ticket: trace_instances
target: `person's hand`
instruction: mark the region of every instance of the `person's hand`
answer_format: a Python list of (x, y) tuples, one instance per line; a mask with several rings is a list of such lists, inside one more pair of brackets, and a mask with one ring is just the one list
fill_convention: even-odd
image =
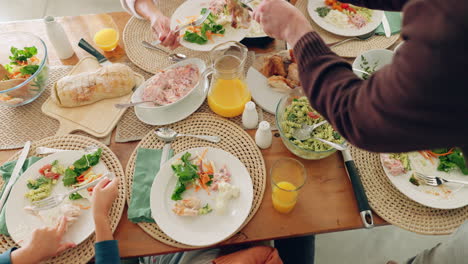
[(21, 248), (12, 252), (11, 257), (12, 263), (16, 264), (27, 263), (37, 263), (58, 255), (65, 250), (77, 246), (73, 243), (63, 243), (62, 240), (67, 228), (67, 221), (66, 217), (62, 217), (61, 221), (58, 223), (56, 227), (50, 228), (52, 227), (41, 228), (34, 230), (32, 234), (32, 238), (28, 244)]
[(113, 201), (115, 200), (118, 195), (118, 190), (119, 178), (114, 178), (112, 181), (106, 177), (94, 187), (92, 197), (92, 202), (93, 216), (96, 218), (103, 217), (107, 218), (109, 212), (112, 206)]
[(255, 20), (261, 24), (266, 34), (274, 38), (285, 40), (291, 45), (294, 46), (301, 37), (313, 30), (309, 22), (300, 11), (288, 2), (284, 0), (263, 0), (254, 12), (253, 16)]
[(179, 32), (174, 32), (170, 27), (170, 22), (169, 18), (163, 15), (159, 15), (157, 16), (153, 16), (151, 20), (152, 31), (153, 31), (155, 38), (161, 41), (161, 45), (165, 46), (173, 50), (179, 46), (180, 46), (179, 37)]

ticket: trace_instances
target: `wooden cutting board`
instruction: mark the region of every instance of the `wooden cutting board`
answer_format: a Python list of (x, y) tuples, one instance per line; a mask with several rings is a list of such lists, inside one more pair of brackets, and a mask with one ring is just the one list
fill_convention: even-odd
[[(124, 113), (126, 109), (118, 109), (114, 107), (115, 104), (120, 103), (129, 103), (131, 99), (132, 93), (131, 93), (122, 97), (107, 99), (88, 105), (70, 108), (61, 107), (54, 103), (50, 97), (46, 101), (41, 108), (43, 113), (59, 121), (60, 125), (56, 135), (64, 135), (79, 130), (84, 131), (96, 137), (104, 137), (110, 134)], [(68, 75), (72, 75), (84, 72), (94, 71), (102, 67), (94, 57), (85, 57), (72, 69)], [(144, 77), (139, 74), (135, 73), (136, 83), (136, 88), (144, 82)]]

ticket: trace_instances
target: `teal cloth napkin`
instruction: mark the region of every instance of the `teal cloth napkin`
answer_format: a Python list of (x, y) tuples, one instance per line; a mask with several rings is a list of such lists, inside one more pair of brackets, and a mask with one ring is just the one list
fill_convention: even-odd
[[(162, 149), (151, 149), (139, 148), (137, 152), (134, 174), (132, 189), (132, 195), (127, 213), (130, 221), (135, 223), (146, 222), (154, 223), (155, 222), (151, 215), (150, 202), (150, 195), (153, 182), (156, 175), (160, 169), (160, 161), (162, 153)], [(170, 150), (169, 157), (173, 157), (173, 150)]]
[[(1, 190), (0, 195), (3, 194), (4, 188), (5, 190), (7, 184), (10, 179), (12, 173), (16, 164), (16, 161), (12, 161), (6, 163), (1, 166), (0, 167), (0, 174), (3, 179), (5, 183)], [(6, 206), (5, 206), (0, 213), (0, 234), (9, 236), (9, 235), (6, 224), (5, 216)], [(20, 171), (20, 175), (36, 162), (42, 158), (36, 157), (31, 157), (27, 159), (26, 159)]]
[[(385, 11), (385, 14), (389, 23), (391, 32), (392, 35), (400, 33), (401, 29), (402, 21), (402, 17), (401, 12), (393, 12)], [(380, 24), (377, 29), (376, 32), (377, 35), (385, 35), (384, 29), (382, 24)]]

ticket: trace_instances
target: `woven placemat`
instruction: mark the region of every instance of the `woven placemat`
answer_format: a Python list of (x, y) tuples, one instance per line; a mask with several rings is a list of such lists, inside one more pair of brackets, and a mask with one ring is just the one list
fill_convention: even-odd
[[(56, 120), (43, 114), (41, 110), (42, 104), (47, 100), (50, 95), (50, 89), (56, 81), (65, 76), (73, 67), (67, 66), (58, 66), (56, 67), (51, 67), (49, 73), (49, 78), (47, 83), (47, 87), (43, 94), (33, 102), (24, 106), (14, 108), (10, 107), (0, 106), (0, 120), (2, 120), (2, 127), (0, 130), (0, 150), (11, 149), (21, 148), (27, 140), (39, 140), (43, 138), (55, 135), (59, 127), (59, 121)], [(98, 140), (107, 145), (110, 145), (110, 135), (106, 137)], [(91, 136), (84, 132), (78, 131), (75, 134), (86, 136)]]
[[(122, 215), (124, 208), (126, 194), (123, 169), (116, 155), (106, 146), (102, 143), (87, 137), (76, 135), (67, 135), (65, 136), (59, 136), (49, 137), (33, 142), (28, 156), (35, 155), (35, 151), (36, 147), (43, 146), (53, 148), (72, 150), (80, 150), (91, 145), (99, 147), (103, 149), (101, 160), (111, 172), (115, 173), (115, 176), (121, 179), (119, 186), (119, 194), (117, 198), (114, 202), (109, 215), (110, 223), (112, 231), (115, 231)], [(68, 250), (56, 257), (49, 260), (45, 263), (63, 264), (78, 263), (87, 263), (93, 258), (94, 254), (95, 235), (94, 234), (76, 247)], [(0, 249), (2, 253), (12, 247), (19, 247), (9, 236), (0, 235)], [(9, 159), (9, 161), (17, 159), (19, 155), (19, 151)], [(0, 178), (0, 187), (2, 187), (4, 183)]]
[[(399, 34), (395, 34), (388, 38), (384, 36), (374, 36), (367, 40), (355, 40), (349, 41), (331, 49), (333, 52), (342, 57), (356, 57), (360, 54), (371, 49), (385, 49), (389, 47), (396, 42), (399, 38)], [(307, 9), (308, 0), (298, 0), (295, 6), (306, 16), (313, 28), (322, 38), (327, 44), (334, 43), (348, 38), (349, 37), (344, 37), (333, 34), (323, 29), (319, 26), (311, 19)]]
[[(140, 43), (144, 40), (150, 42), (154, 41), (153, 33), (152, 32), (150, 22), (146, 20), (142, 20), (132, 17), (128, 22), (123, 33), (123, 39), (126, 49), (127, 55), (132, 62), (146, 71), (153, 73), (155, 73), (159, 70), (173, 64), (164, 53), (144, 48)], [(184, 47), (180, 47), (173, 51), (170, 50), (160, 45), (159, 47), (171, 53), (181, 53), (186, 55), (190, 58), (199, 58), (207, 62), (209, 59), (209, 52), (204, 52), (191, 50)], [(168, 17), (170, 17), (174, 12), (185, 0), (173, 0), (169, 1), (158, 1), (158, 7), (162, 13)]]
[[(266, 183), (266, 169), (264, 160), (260, 151), (253, 140), (242, 128), (231, 122), (208, 113), (199, 113), (193, 115), (187, 119), (171, 126), (173, 129), (182, 133), (193, 134), (218, 135), (222, 138), (221, 142), (217, 144), (210, 143), (202, 140), (186, 137), (180, 138), (172, 143), (172, 149), (177, 153), (191, 148), (206, 147), (220, 148), (234, 155), (245, 165), (249, 172), (253, 183), (253, 189), (254, 196), (251, 210), (246, 220), (239, 231), (247, 224), (257, 211), (262, 201)], [(150, 132), (142, 140), (132, 154), (129, 160), (126, 170), (127, 198), (127, 202), (130, 203), (136, 156), (138, 148), (162, 149), (164, 143), (156, 138), (154, 133)], [(141, 228), (150, 235), (157, 240), (168, 245), (181, 248), (194, 248), (175, 241), (162, 232), (156, 224), (152, 223), (137, 223)]]
[(462, 208), (447, 210), (436, 209), (424, 206), (410, 199), (394, 187), (386, 175), (382, 167), (379, 154), (367, 152), (351, 146), (351, 153), (359, 170), (364, 187), (371, 207), (381, 218), (394, 225), (413, 232), (428, 235), (439, 235), (450, 234), (462, 224), (468, 217), (468, 206)]

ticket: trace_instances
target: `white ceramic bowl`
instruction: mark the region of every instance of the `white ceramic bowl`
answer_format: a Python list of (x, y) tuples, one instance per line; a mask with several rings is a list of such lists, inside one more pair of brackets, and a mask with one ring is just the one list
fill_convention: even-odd
[[(353, 68), (361, 70), (366, 71), (366, 66), (368, 66), (376, 71), (380, 69), (384, 66), (391, 63), (393, 58), (394, 52), (389, 50), (383, 49), (374, 49), (365, 52), (356, 57), (352, 65)], [(362, 79), (364, 74), (356, 71), (353, 72)], [(364, 64), (363, 57), (368, 63), (367, 65)]]
[[(170, 66), (163, 70), (166, 70), (191, 64), (195, 65), (198, 69), (200, 74), (200, 78), (198, 83), (194, 87), (191, 91), (177, 101), (170, 104), (165, 105), (161, 106), (155, 106), (151, 103), (140, 104), (134, 107), (149, 109), (164, 109), (170, 108), (178, 104), (183, 101), (193, 93), (200, 86), (202, 78), (202, 74), (206, 69), (206, 65), (204, 61), (200, 59), (196, 58), (190, 58), (177, 63)], [(139, 102), (143, 101), (142, 96), (144, 89), (151, 79), (151, 78), (147, 79), (142, 85), (141, 84), (133, 94), (131, 99), (132, 103)]]

